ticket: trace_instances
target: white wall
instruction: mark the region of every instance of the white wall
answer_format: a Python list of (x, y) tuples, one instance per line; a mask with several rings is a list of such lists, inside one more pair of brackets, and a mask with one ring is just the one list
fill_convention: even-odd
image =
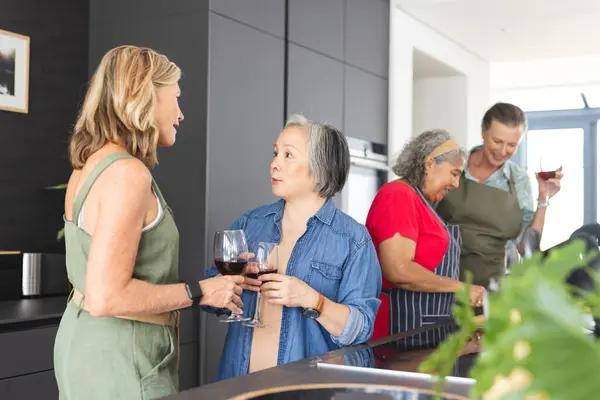
[(467, 104), (467, 78), (462, 76), (426, 78), (413, 80), (413, 119), (412, 133), (415, 135), (430, 129), (444, 129), (459, 137), (465, 135), (469, 128), (467, 124), (468, 117)]
[(535, 60), (519, 62), (512, 62), (492, 63), (490, 67), (490, 82), (493, 90), (519, 89), (565, 86), (583, 86), (600, 84), (600, 54), (595, 56), (577, 57)]
[(391, 164), (406, 141), (410, 138), (413, 131), (413, 50), (417, 49), (461, 72), (466, 78), (467, 83), (466, 92), (466, 132), (455, 132), (457, 140), (464, 146), (470, 147), (480, 142), (480, 121), (490, 102), (489, 63), (467, 51), (444, 36), (410, 16), (395, 6), (395, 1), (390, 1), (390, 59), (389, 82), (389, 126), (388, 139), (390, 162)]

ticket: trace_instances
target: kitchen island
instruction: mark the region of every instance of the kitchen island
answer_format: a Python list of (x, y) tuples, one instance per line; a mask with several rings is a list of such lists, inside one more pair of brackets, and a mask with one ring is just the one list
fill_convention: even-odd
[[(224, 399), (285, 399), (338, 400), (363, 399), (367, 400), (416, 399), (432, 399), (432, 386), (429, 375), (416, 373), (419, 364), (456, 328), (452, 321), (448, 320), (440, 323), (405, 333), (398, 334), (375, 340), (364, 344), (352, 346), (240, 377), (229, 379), (186, 391), (166, 398), (171, 400)], [(445, 399), (467, 399), (470, 388), (475, 381), (466, 377), (469, 369), (479, 351), (478, 344), (474, 341), (463, 352), (447, 382)]]

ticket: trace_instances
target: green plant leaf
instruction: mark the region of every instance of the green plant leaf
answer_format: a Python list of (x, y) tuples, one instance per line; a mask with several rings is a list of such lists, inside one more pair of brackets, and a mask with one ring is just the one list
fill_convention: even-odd
[[(598, 255), (597, 251), (586, 253), (583, 242), (579, 241), (553, 250), (545, 259), (539, 254), (512, 268), (512, 275), (502, 278), (500, 291), (488, 295), (490, 314), (483, 327), (482, 351), (469, 375), (476, 380), (472, 394), (475, 399), (484, 394), (488, 399), (523, 400), (527, 398), (580, 400), (599, 397), (600, 381), (596, 376), (600, 368), (600, 345), (591, 334), (584, 333), (582, 326), (584, 310), (600, 316), (600, 275), (590, 272), (596, 281), (596, 293), (580, 293), (581, 297), (573, 297), (574, 290), (566, 283), (566, 279), (574, 269), (586, 267), (592, 258)], [(439, 347), (420, 367), (421, 371), (435, 373), (439, 377), (447, 376), (448, 368), (458, 359), (457, 351), (474, 330), (474, 323), (470, 307), (456, 305), (453, 310), (460, 330)], [(459, 301), (466, 305), (466, 292), (457, 296)]]
[[(520, 400), (534, 394), (543, 395), (535, 398), (564, 399), (575, 400), (593, 398), (600, 390), (600, 381), (593, 377), (600, 368), (600, 348), (594, 338), (584, 332), (582, 328), (582, 308), (588, 301), (574, 298), (565, 279), (575, 269), (585, 266), (593, 255), (587, 255), (582, 242), (577, 242), (553, 251), (543, 260), (537, 255), (516, 268), (517, 273), (503, 279), (500, 291), (489, 296), (490, 316), (484, 327), (485, 333), (482, 343), (483, 350), (470, 374), (476, 381), (472, 395), (476, 397), (485, 394), (490, 398)], [(569, 382), (578, 382), (574, 386)]]
[[(484, 335), (482, 346), (483, 350), (470, 375), (476, 380), (473, 394), (474, 398), (485, 393), (489, 395), (506, 385), (504, 395), (510, 394), (515, 399), (525, 399), (529, 394), (542, 393), (549, 399), (565, 399), (574, 400), (595, 398), (596, 394), (600, 392), (600, 381), (596, 376), (600, 368), (600, 347), (591, 335), (585, 334), (582, 328), (582, 314), (580, 309), (574, 304), (566, 287), (539, 276), (539, 271), (532, 269), (527, 278), (539, 278), (527, 289), (529, 295), (514, 292), (515, 296), (501, 296), (489, 306), (494, 308), (496, 323), (500, 319), (504, 319), (503, 324), (495, 323), (496, 335)], [(489, 330), (493, 329), (491, 323)]]
[(471, 274), (467, 271), (466, 284), (456, 295), (456, 301), (452, 309), (454, 318), (460, 329), (447, 337), (445, 341), (440, 344), (436, 351), (423, 361), (419, 367), (419, 372), (429, 373), (435, 376), (437, 381), (436, 387), (436, 391), (438, 398), (443, 392), (445, 382), (444, 378), (450, 374), (458, 357), (465, 346), (477, 329), (477, 325), (474, 318), (474, 313), (470, 303)]
[(53, 190), (63, 190), (67, 188), (68, 184), (64, 183), (66, 184), (61, 184), (53, 186), (49, 186), (44, 189)]
[(64, 228), (63, 228), (59, 230), (57, 234), (57, 241), (59, 241), (64, 237), (65, 231), (64, 233)]

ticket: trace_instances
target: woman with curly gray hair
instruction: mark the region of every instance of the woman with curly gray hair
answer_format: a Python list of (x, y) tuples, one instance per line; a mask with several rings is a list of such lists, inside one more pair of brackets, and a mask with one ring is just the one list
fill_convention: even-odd
[[(431, 130), (423, 133), (410, 141), (401, 152), (393, 169), (400, 178), (385, 185), (380, 189), (371, 206), (366, 224), (378, 253), (383, 275), (382, 303), (377, 316), (373, 338), (380, 337), (417, 328), (451, 316), (451, 309), (456, 291), (465, 285), (459, 279), (459, 268), (461, 241), (459, 227), (445, 224), (433, 208), (433, 204), (439, 202), (450, 191), (458, 187), (464, 164), (466, 154), (447, 131)], [(482, 301), (484, 289), (478, 285), (471, 288), (471, 301), (474, 306), (479, 306)], [(441, 340), (443, 332), (439, 332), (437, 340)]]

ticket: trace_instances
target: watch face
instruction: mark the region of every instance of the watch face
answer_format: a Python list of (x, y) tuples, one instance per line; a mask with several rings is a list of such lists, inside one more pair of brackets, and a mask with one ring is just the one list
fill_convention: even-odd
[(319, 317), (320, 315), (321, 314), (317, 311), (313, 309), (305, 309), (303, 312), (303, 313), (305, 317), (315, 319)]
[(194, 283), (189, 284), (188, 282), (185, 286), (189, 297), (190, 299), (195, 300), (201, 298), (202, 294), (200, 290), (199, 285), (195, 285)]

